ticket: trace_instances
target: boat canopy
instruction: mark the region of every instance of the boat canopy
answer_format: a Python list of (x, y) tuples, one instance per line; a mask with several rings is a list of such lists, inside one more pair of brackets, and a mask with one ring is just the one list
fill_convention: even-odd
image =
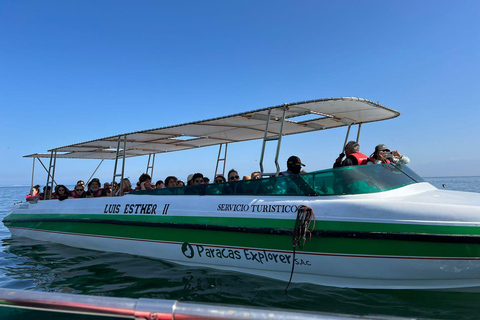
[(330, 98), (286, 104), (205, 120), (170, 126), (122, 134), (69, 145), (52, 149), (47, 153), (39, 153), (23, 156), (30, 158), (50, 158), (53, 151), (57, 158), (88, 159), (110, 159), (114, 160), (118, 157), (117, 148), (117, 142), (121, 139), (125, 146), (124, 151), (125, 158), (177, 151), (236, 142), (302, 133), (390, 119), (399, 116), (400, 112), (386, 107), (366, 99), (350, 97), (346, 98)]

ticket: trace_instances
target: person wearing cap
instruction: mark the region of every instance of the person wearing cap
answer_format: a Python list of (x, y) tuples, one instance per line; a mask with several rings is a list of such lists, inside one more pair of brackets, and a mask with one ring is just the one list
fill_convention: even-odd
[(407, 164), (411, 161), (410, 160), (407, 156), (402, 155), (396, 150), (395, 150), (391, 152), (385, 144), (380, 144), (375, 147), (375, 150), (370, 157), (373, 161), (368, 163), (370, 164), (374, 164), (372, 163), (379, 164), (384, 163)]
[(301, 161), (299, 157), (295, 156), (292, 156), (288, 158), (287, 163), (287, 171), (281, 172), (278, 174), (281, 176), (286, 176), (294, 174), (298, 174), (303, 173), (301, 169), (302, 169), (302, 166), (305, 166)]
[[(349, 141), (344, 148), (344, 153), (340, 154), (334, 163), (333, 168), (348, 166), (359, 165), (366, 165), (369, 159), (369, 157), (359, 151), (360, 150), (360, 146), (357, 142), (353, 141)], [(345, 155), (346, 156), (345, 160), (341, 161)]]
[(194, 174), (189, 174), (187, 178), (187, 185), (192, 185), (193, 183), (193, 179), (192, 181)]

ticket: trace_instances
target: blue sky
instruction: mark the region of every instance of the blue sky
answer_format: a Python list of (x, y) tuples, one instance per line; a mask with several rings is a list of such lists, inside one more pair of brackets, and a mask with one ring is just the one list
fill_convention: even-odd
[[(140, 1), (5, 1), (0, 1), (0, 152), (0, 185), (29, 185), (31, 178), (32, 160), (22, 156), (74, 143), (127, 132), (189, 122), (291, 102), (331, 97), (354, 96), (377, 101), (402, 113), (399, 118), (363, 126), (360, 142), (362, 151), (370, 155), (376, 144), (382, 143), (409, 156), (412, 168), (423, 176), (480, 175), (479, 121), (480, 75), (480, 1)], [(341, 149), (347, 129), (343, 128), (285, 138), (282, 146), (281, 163), (292, 154), (300, 156), (308, 172), (330, 167)], [(172, 174), (184, 179), (190, 173), (201, 172), (211, 177), (215, 169), (218, 148), (205, 148), (172, 154), (157, 156), (153, 179), (158, 180)], [(227, 167), (238, 169), (240, 176), (258, 170), (261, 142), (230, 144)], [(69, 184), (81, 179), (87, 180), (98, 165), (98, 161), (61, 160), (57, 164), (56, 181)], [(126, 173), (135, 181), (147, 167), (147, 158), (128, 159)], [(95, 175), (104, 181), (111, 178), (113, 161), (105, 161)], [(46, 176), (37, 162), (35, 183), (45, 184)]]

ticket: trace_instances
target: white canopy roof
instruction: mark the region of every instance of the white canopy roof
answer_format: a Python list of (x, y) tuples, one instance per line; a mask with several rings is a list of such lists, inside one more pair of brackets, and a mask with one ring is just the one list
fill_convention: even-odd
[[(268, 131), (268, 136), (277, 136), (280, 130), (283, 111), (285, 104), (272, 107), (206, 120), (122, 134), (52, 149), (48, 152), (57, 151), (56, 158), (101, 159), (115, 159), (118, 140), (122, 136), (126, 137), (125, 157), (132, 157), (160, 153), (177, 151), (228, 143), (260, 139), (264, 139), (266, 122), (269, 110), (271, 110)], [(390, 119), (399, 116), (399, 112), (368, 100), (359, 98), (329, 98), (288, 104), (283, 127), (283, 135), (287, 135), (308, 132)], [(51, 153), (27, 155), (23, 157), (50, 158)], [(308, 119), (304, 119), (306, 115)]]

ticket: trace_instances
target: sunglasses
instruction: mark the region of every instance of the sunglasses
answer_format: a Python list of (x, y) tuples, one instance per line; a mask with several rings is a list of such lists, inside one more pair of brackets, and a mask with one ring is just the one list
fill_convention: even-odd
[(237, 175), (238, 176), (232, 176), (231, 175), (230, 180), (239, 179), (241, 178)]
[(76, 189), (76, 191), (84, 191), (84, 189)]
[(204, 181), (202, 178), (201, 180), (197, 179), (196, 178), (195, 183), (205, 182)]

